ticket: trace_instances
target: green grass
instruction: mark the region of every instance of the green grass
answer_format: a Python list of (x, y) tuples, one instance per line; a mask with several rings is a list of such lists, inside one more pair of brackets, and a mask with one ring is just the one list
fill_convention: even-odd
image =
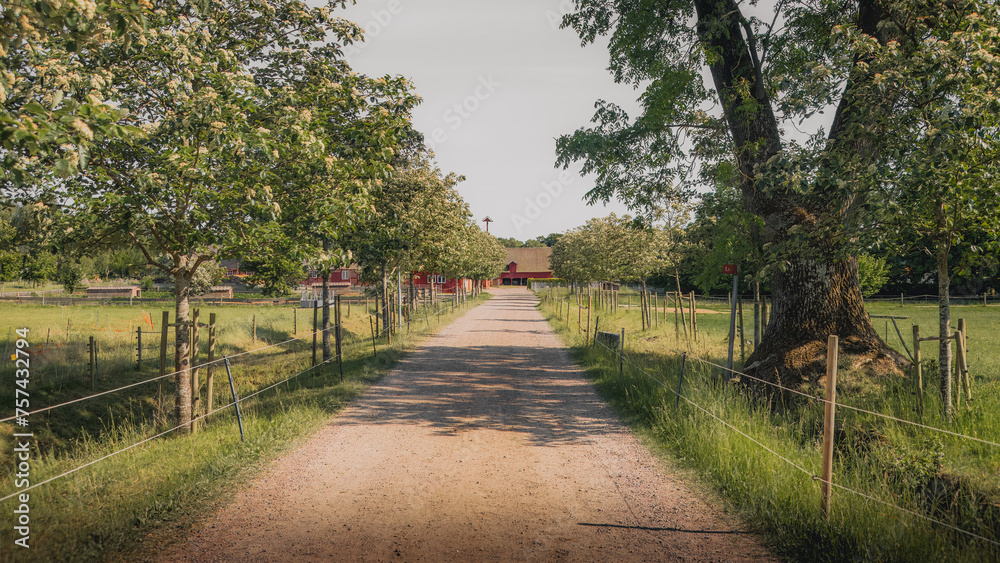
[[(542, 290), (542, 309), (566, 340), (599, 389), (635, 430), (676, 462), (692, 470), (730, 502), (779, 555), (800, 561), (995, 561), (1000, 554), (995, 548), (920, 518), (845, 491), (835, 490), (830, 520), (821, 517), (819, 484), (811, 478), (820, 472), (823, 405), (805, 400), (769, 405), (727, 382), (721, 370), (692, 359), (697, 356), (725, 366), (729, 316), (724, 302), (698, 304), (721, 313), (698, 315), (699, 343), (676, 339), (672, 309), (666, 323), (642, 332), (637, 310), (628, 313), (592, 310), (592, 324), (600, 314), (600, 329), (615, 333), (626, 328), (627, 364), (620, 375), (618, 358), (600, 347), (585, 347), (583, 335), (576, 327), (576, 309), (573, 297), (569, 327), (566, 322), (565, 292)], [(843, 486), (992, 539), (1000, 541), (1000, 495), (996, 476), (1000, 461), (1000, 448), (956, 438), (840, 408), (837, 415), (834, 481)], [(939, 418), (935, 381), (926, 382), (924, 423), (1000, 443), (1000, 378), (990, 335), (995, 334), (995, 308), (972, 305), (955, 307), (954, 318), (967, 318), (974, 397), (972, 405), (962, 404), (951, 424)], [(838, 387), (838, 403), (918, 421), (915, 392), (910, 381), (899, 378), (869, 378), (850, 371), (845, 358)], [(936, 308), (875, 304), (871, 313), (907, 316), (928, 334), (936, 324)], [(689, 351), (683, 390), (686, 397), (756, 440), (758, 445), (682, 399), (675, 407), (681, 350)], [(936, 350), (923, 349), (924, 358), (936, 359)], [(911, 325), (900, 325), (905, 337)], [(752, 317), (744, 310), (748, 326)]]
[[(212, 415), (196, 434), (187, 437), (169, 434), (30, 491), (32, 549), (18, 551), (16, 561), (96, 560), (113, 561), (152, 558), (164, 543), (176, 539), (200, 517), (225, 500), (270, 460), (301, 442), (394, 365), (399, 358), (418, 344), (422, 335), (435, 331), (463, 311), (449, 312), (436, 321), (413, 323), (412, 334), (398, 333), (390, 346), (381, 338), (377, 356), (373, 358), (367, 318), (355, 307), (350, 321), (345, 317), (344, 382), (336, 364), (322, 366), (241, 404), (247, 440), (242, 444), (231, 407)], [(31, 417), (31, 428), (42, 445), (41, 451), (32, 450), (31, 481), (35, 483), (100, 458), (169, 428), (169, 421), (157, 420), (156, 384), (136, 388)], [(307, 369), (311, 363), (311, 337), (308, 345), (286, 346), (233, 359), (233, 373), (240, 397)], [(254, 346), (245, 321), (256, 313), (259, 327), (270, 327), (267, 341), (278, 341), (291, 335), (291, 310), (261, 308), (243, 309), (223, 308), (219, 320), (220, 344), (231, 352)], [(62, 314), (96, 322), (97, 307), (71, 308), (67, 311), (43, 311), (41, 307), (25, 308), (14, 321), (34, 322), (32, 334), (47, 321), (62, 319)], [(112, 327), (125, 324), (137, 311), (114, 307), (100, 310)], [(216, 408), (231, 401), (224, 370), (215, 371)], [(0, 528), (0, 560), (12, 560), (13, 529), (6, 524)], [(90, 388), (67, 384), (51, 392), (50, 399), (89, 394)], [(0, 497), (14, 491), (11, 467), (5, 455), (0, 482)], [(0, 449), (12, 451), (10, 423), (0, 424)], [(171, 398), (171, 383), (162, 392)], [(300, 334), (305, 330), (300, 310)], [(51, 403), (40, 398), (36, 407)], [(136, 376), (123, 374), (120, 382)], [(13, 509), (13, 498), (4, 504)]]

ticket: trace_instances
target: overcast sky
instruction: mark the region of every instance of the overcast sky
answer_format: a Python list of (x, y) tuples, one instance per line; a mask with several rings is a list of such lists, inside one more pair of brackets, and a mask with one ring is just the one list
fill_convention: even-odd
[(442, 170), (466, 175), (467, 180), (457, 187), (478, 221), (489, 215), (494, 221), (490, 226), (491, 234), (523, 240), (576, 227), (593, 217), (626, 212), (621, 204), (587, 206), (581, 198), (593, 185), (593, 179), (580, 177), (575, 167), (566, 172), (555, 168), (555, 138), (589, 124), (596, 100), (605, 99), (633, 108), (638, 93), (626, 86), (614, 84), (607, 71), (608, 55), (605, 45), (583, 48), (574, 31), (558, 29), (559, 18), (573, 4), (567, 0), (361, 0), (338, 15), (361, 25), (366, 30), (366, 43), (346, 49), (346, 57), (356, 71), (371, 75), (397, 74), (411, 79), (424, 102), (414, 112), (415, 127), (424, 134)]

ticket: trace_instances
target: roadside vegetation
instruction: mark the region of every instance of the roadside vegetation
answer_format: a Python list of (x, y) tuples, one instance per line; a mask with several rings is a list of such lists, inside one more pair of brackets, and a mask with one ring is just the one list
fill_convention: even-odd
[[(215, 369), (215, 409), (222, 409), (202, 421), (197, 431), (184, 438), (172, 432), (99, 462), (104, 457), (173, 428), (169, 417), (158, 418), (158, 384), (151, 383), (30, 417), (38, 449), (32, 453), (31, 479), (34, 484), (92, 462), (97, 463), (31, 490), (31, 549), (18, 554), (18, 561), (99, 560), (103, 562), (150, 558), (249, 481), (266, 463), (302, 442), (386, 372), (424, 337), (442, 327), (489, 294), (483, 294), (465, 305), (420, 308), (413, 313), (411, 324), (393, 335), (391, 345), (382, 337), (377, 339), (377, 356), (373, 356), (369, 314), (365, 314), (363, 300), (348, 319), (343, 312), (345, 332), (343, 381), (336, 360), (311, 369), (311, 310), (299, 310), (299, 340), (232, 359), (232, 371), (240, 398), (278, 384), (240, 404), (246, 441), (242, 444), (224, 367)], [(219, 312), (219, 348), (231, 355), (293, 339), (291, 308), (223, 308)], [(3, 314), (31, 328), (31, 338), (45, 333), (44, 327), (65, 315), (95, 321), (98, 314), (112, 326), (125, 324), (143, 312), (137, 308), (2, 306)], [(92, 394), (89, 378), (70, 378), (47, 386), (40, 380), (34, 394), (42, 406)], [(154, 367), (135, 373), (133, 364), (100, 381), (99, 391), (154, 376)], [(14, 493), (12, 459), (5, 456), (0, 478), (0, 494)], [(12, 423), (0, 423), (0, 447), (11, 452)], [(248, 330), (252, 314), (258, 315), (258, 340), (255, 345)], [(5, 526), (0, 533), (0, 542), (12, 546), (13, 530)], [(168, 378), (162, 390), (163, 396), (173, 399)], [(310, 329), (304, 329), (303, 315), (308, 312)], [(11, 400), (9, 388), (0, 400)]]
[[(591, 339), (590, 346), (577, 326), (576, 296), (561, 288), (536, 290), (542, 300), (542, 311), (568, 344), (604, 397), (616, 407), (623, 418), (669, 460), (689, 468), (721, 494), (780, 556), (799, 561), (995, 561), (1000, 554), (996, 545), (950, 529), (951, 525), (994, 542), (1000, 541), (1000, 490), (995, 469), (1000, 465), (1000, 448), (844, 408), (838, 408), (835, 435), (834, 483), (877, 499), (872, 501), (847, 490), (835, 489), (829, 521), (820, 512), (820, 486), (811, 476), (819, 475), (823, 426), (823, 403), (784, 393), (763, 394), (733, 380), (725, 367), (729, 324), (728, 304), (722, 299), (700, 301), (697, 343), (675, 337), (673, 308), (652, 327), (643, 331), (636, 295), (631, 310), (591, 310), (592, 322), (599, 316), (600, 330), (618, 334), (625, 328), (625, 356), (621, 373), (617, 353)], [(1000, 442), (1000, 363), (992, 335), (999, 329), (995, 306), (954, 306), (956, 317), (967, 319), (973, 401), (959, 404), (950, 423), (939, 407), (934, 369), (925, 369), (924, 415), (919, 415), (913, 378), (872, 377), (841, 360), (837, 403), (993, 442)], [(869, 304), (870, 313), (910, 317), (898, 321), (905, 337), (911, 324), (934, 327), (937, 315), (936, 303), (900, 306), (896, 303)], [(683, 352), (687, 353), (680, 401), (676, 393)], [(925, 368), (935, 363), (935, 347), (924, 351)], [(808, 395), (822, 396), (821, 386), (803, 388)], [(734, 370), (742, 368), (738, 342)], [(752, 348), (752, 334), (747, 333), (746, 355)], [(630, 299), (623, 291), (619, 303), (624, 306)], [(944, 523), (929, 523), (924, 516)]]

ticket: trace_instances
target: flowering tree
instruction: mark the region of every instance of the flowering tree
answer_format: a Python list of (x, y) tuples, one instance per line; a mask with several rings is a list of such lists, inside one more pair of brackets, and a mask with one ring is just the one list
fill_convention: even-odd
[[(130, 41), (108, 42), (91, 59), (111, 74), (106, 98), (128, 113), (127, 123), (143, 134), (118, 138), (94, 138), (89, 167), (71, 181), (48, 185), (65, 209), (67, 226), (80, 242), (90, 245), (125, 239), (141, 251), (149, 264), (172, 276), (176, 289), (176, 415), (179, 426), (191, 421), (189, 306), (192, 279), (204, 264), (255, 246), (283, 220), (284, 204), (293, 212), (297, 201), (310, 200), (322, 213), (364, 205), (364, 182), (355, 176), (369, 164), (353, 144), (344, 141), (361, 135), (359, 130), (344, 130), (342, 115), (369, 117), (363, 130), (374, 137), (391, 137), (391, 132), (378, 132), (379, 119), (390, 111), (371, 101), (372, 93), (339, 57), (339, 46), (360, 38), (360, 28), (331, 16), (330, 8), (344, 4), (336, 1), (326, 8), (313, 8), (298, 0), (264, 1), (211, 0), (199, 3), (163, 3), (145, 12), (148, 29)], [(307, 181), (326, 195), (303, 191)], [(331, 226), (322, 222), (315, 225), (319, 235)]]

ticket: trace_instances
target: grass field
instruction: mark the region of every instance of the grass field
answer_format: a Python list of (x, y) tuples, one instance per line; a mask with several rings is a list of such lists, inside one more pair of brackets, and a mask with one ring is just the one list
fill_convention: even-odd
[[(649, 443), (674, 461), (692, 469), (733, 504), (780, 555), (800, 561), (996, 561), (999, 555), (996, 545), (947, 528), (952, 525), (995, 542), (1000, 540), (1000, 448), (841, 407), (837, 414), (834, 482), (855, 492), (836, 489), (829, 521), (821, 515), (819, 484), (812, 477), (820, 473), (823, 404), (806, 399), (775, 398), (771, 404), (750, 396), (716, 365), (725, 365), (729, 317), (725, 300), (702, 300), (698, 305), (698, 343), (676, 338), (673, 309), (661, 310), (657, 326), (642, 332), (637, 306), (628, 311), (591, 309), (592, 331), (598, 323), (602, 331), (619, 333), (624, 327), (626, 352), (621, 373), (618, 356), (601, 346), (585, 346), (583, 333), (578, 329), (576, 299), (559, 290), (538, 290), (544, 312), (565, 338), (602, 393)], [(917, 416), (917, 394), (910, 378), (872, 377), (851, 371), (847, 358), (841, 358), (838, 403), (994, 442), (1000, 442), (1000, 374), (994, 341), (1000, 307), (954, 306), (953, 317), (967, 320), (974, 401), (960, 405), (951, 424), (940, 418), (935, 371), (925, 366), (924, 416)], [(872, 314), (910, 317), (896, 321), (904, 337), (912, 338), (911, 322), (919, 325), (923, 334), (935, 333), (937, 309), (932, 305), (879, 303), (869, 307)], [(748, 355), (752, 348), (752, 307), (744, 307)], [(676, 396), (681, 352), (687, 352), (681, 401)], [(922, 351), (925, 362), (936, 362), (937, 348), (925, 345)], [(902, 349), (890, 323), (890, 343)], [(939, 520), (946, 525), (928, 523), (923, 516)], [(884, 336), (886, 321), (875, 321)], [(822, 389), (812, 388), (806, 392), (819, 396)], [(736, 343), (736, 369), (741, 366)]]
[[(201, 308), (201, 320), (207, 320), (209, 312), (218, 312), (219, 355), (257, 350), (234, 358), (231, 366), (240, 398), (278, 384), (241, 404), (247, 444), (241, 443), (224, 368), (215, 369), (215, 414), (208, 417), (192, 437), (180, 437), (170, 433), (30, 491), (31, 549), (17, 552), (17, 561), (95, 560), (117, 561), (148, 557), (245, 482), (268, 461), (300, 442), (382, 375), (424, 335), (442, 326), (461, 311), (428, 308), (415, 313), (413, 323), (387, 343), (384, 337), (377, 340), (378, 356), (373, 358), (369, 319), (362, 304), (343, 311), (345, 337), (343, 382), (336, 362), (311, 369), (311, 310), (298, 310), (298, 335), (294, 335), (292, 308), (246, 307)], [(33, 484), (97, 460), (170, 429), (168, 415), (173, 395), (172, 377), (162, 384), (149, 383), (28, 417), (33, 437), (30, 479)], [(64, 327), (67, 319), (71, 324), (70, 338), (60, 335), (61, 355), (54, 355), (31, 381), (31, 408), (38, 408), (93, 394), (90, 381), (72, 366), (79, 343), (93, 333), (102, 340), (102, 354), (109, 351), (97, 392), (140, 381), (159, 374), (154, 363), (136, 372), (134, 328), (153, 316), (155, 329), (160, 327), (159, 312), (127, 307), (53, 307), (0, 305), (0, 314), (11, 327), (29, 327), (29, 343), (41, 347), (49, 327)], [(14, 530), (9, 524), (15, 499), (6, 500), (0, 528), (0, 560), (11, 560)], [(15, 492), (13, 458), (4, 454), (0, 468), (0, 497)], [(12, 452), (13, 424), (0, 422), (0, 449)], [(0, 390), (0, 404), (13, 405), (13, 383)], [(57, 364), (71, 375), (46, 381), (46, 376), (56, 373)], [(11, 383), (14, 378), (6, 363), (0, 378)], [(257, 341), (252, 340), (252, 316), (257, 315)], [(3, 408), (0, 417), (12, 415), (10, 407)]]

